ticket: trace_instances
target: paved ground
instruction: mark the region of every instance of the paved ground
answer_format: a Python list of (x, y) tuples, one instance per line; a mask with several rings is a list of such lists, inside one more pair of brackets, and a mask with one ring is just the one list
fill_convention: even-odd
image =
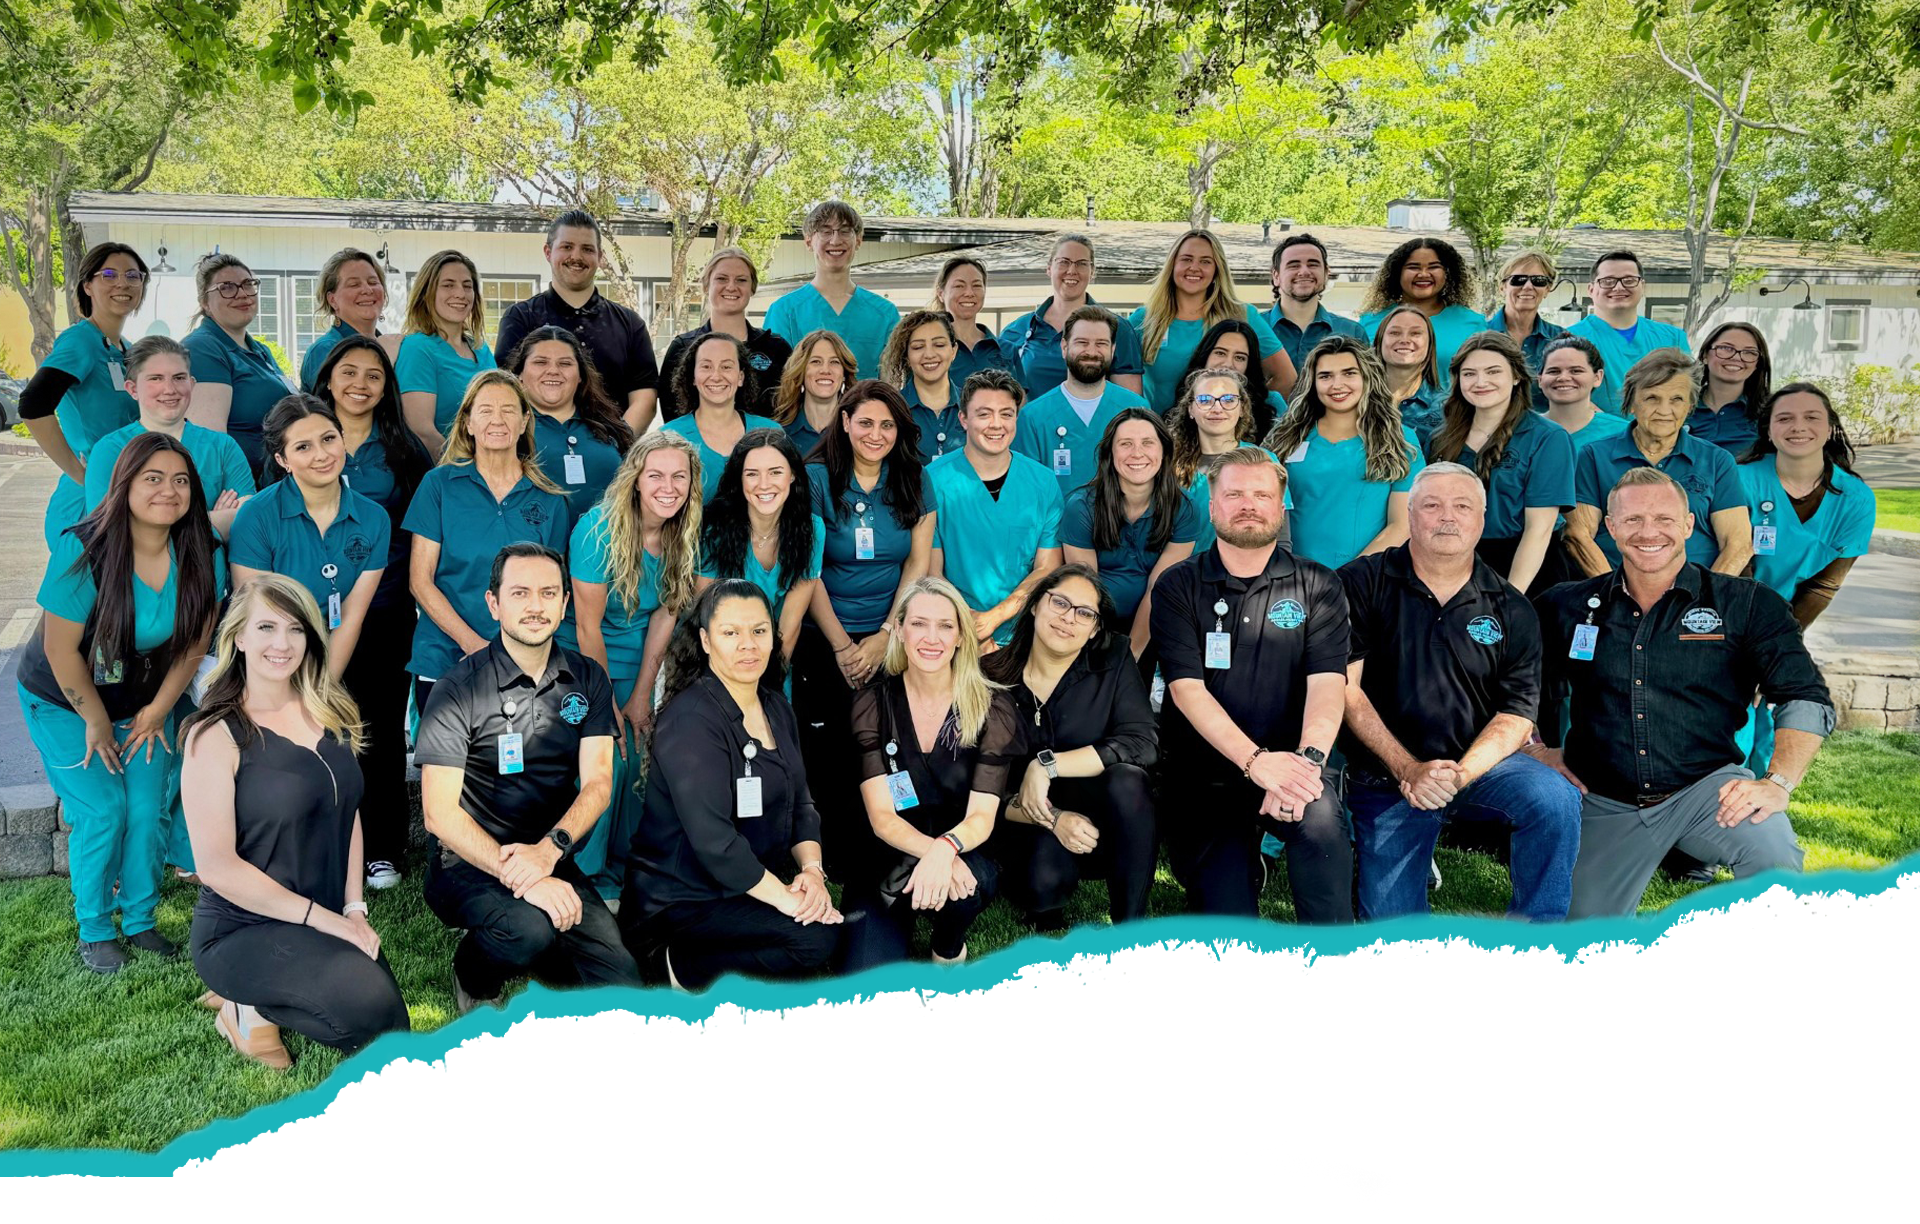
[(1857, 472), (1870, 487), (1903, 489), (1920, 488), (1920, 439), (1907, 442), (1864, 448), (1857, 452)]

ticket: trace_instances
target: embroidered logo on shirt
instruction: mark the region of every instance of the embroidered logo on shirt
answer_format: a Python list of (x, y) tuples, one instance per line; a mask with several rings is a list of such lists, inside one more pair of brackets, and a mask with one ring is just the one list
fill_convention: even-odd
[(350, 562), (356, 566), (361, 566), (371, 557), (372, 553), (371, 543), (365, 536), (355, 535), (347, 540), (343, 550), (343, 556)]
[(1497, 619), (1490, 616), (1483, 616), (1474, 619), (1467, 626), (1467, 632), (1472, 641), (1481, 645), (1492, 646), (1502, 641), (1504, 637), (1503, 631)]
[(1272, 605), (1267, 615), (1270, 622), (1280, 629), (1287, 630), (1295, 629), (1304, 624), (1306, 617), (1305, 611), (1299, 603), (1291, 599), (1282, 599)]
[(1719, 614), (1712, 608), (1703, 607), (1690, 610), (1682, 618), (1682, 626), (1691, 633), (1700, 634), (1713, 633), (1721, 628), (1723, 621)]
[(559, 715), (569, 725), (577, 726), (583, 722), (588, 712), (588, 703), (582, 695), (576, 693), (567, 695), (560, 708)]
[(772, 363), (769, 357), (762, 353), (753, 353), (749, 359), (749, 365), (757, 371), (764, 371), (770, 368)]
[(530, 503), (522, 507), (520, 512), (523, 519), (530, 527), (539, 528), (546, 523), (548, 516), (544, 508), (535, 503)]

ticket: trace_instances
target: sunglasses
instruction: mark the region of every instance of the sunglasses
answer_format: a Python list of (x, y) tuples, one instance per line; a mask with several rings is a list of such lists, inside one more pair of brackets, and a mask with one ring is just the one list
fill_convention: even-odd
[(1517, 288), (1530, 285), (1534, 287), (1544, 289), (1550, 287), (1553, 282), (1553, 278), (1547, 275), (1533, 274), (1516, 274), (1508, 276), (1505, 283), (1509, 286)]

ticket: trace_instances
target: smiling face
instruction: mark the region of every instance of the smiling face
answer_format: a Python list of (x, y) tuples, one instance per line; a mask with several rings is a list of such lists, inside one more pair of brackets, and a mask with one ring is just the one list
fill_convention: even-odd
[(1056, 301), (1078, 301), (1084, 296), (1095, 277), (1095, 268), (1091, 249), (1079, 242), (1065, 242), (1060, 245), (1049, 261), (1048, 270), (1049, 283)]
[(1355, 355), (1345, 352), (1335, 352), (1324, 355), (1313, 364), (1312, 374), (1315, 396), (1329, 415), (1357, 413), (1364, 400), (1366, 388), (1359, 360)]
[(512, 453), (527, 423), (520, 399), (511, 387), (495, 383), (482, 387), (476, 394), (471, 407), (468, 422), (468, 432), (473, 439), (476, 452)]
[(820, 271), (845, 272), (863, 240), (845, 220), (831, 219), (805, 238), (804, 244), (813, 255)]
[(283, 434), (281, 451), (275, 455), (276, 462), (304, 488), (329, 488), (337, 481), (345, 456), (344, 439), (332, 421), (316, 413), (294, 422)]
[(1112, 461), (1115, 471), (1123, 485), (1149, 486), (1157, 476), (1165, 459), (1164, 449), (1158, 433), (1145, 421), (1130, 420), (1119, 425), (1114, 434), (1112, 449)]
[(1279, 466), (1270, 463), (1222, 465), (1211, 479), (1210, 516), (1219, 539), (1235, 547), (1251, 549), (1263, 547), (1276, 541), (1283, 514)]
[(1114, 355), (1113, 330), (1103, 323), (1084, 320), (1070, 326), (1070, 333), (1062, 339), (1063, 360), (1071, 376), (1082, 384), (1095, 384), (1104, 379), (1111, 369)]
[(168, 353), (161, 353), (147, 360), (126, 383), (126, 389), (139, 405), (142, 420), (152, 427), (158, 426), (170, 429), (186, 417), (194, 384), (186, 358)]
[(1423, 320), (1402, 312), (1389, 319), (1381, 329), (1379, 350), (1383, 363), (1390, 369), (1404, 371), (1424, 367), (1429, 351), (1429, 327)]
[(1677, 568), (1685, 561), (1685, 541), (1693, 532), (1694, 518), (1683, 493), (1671, 485), (1634, 485), (1612, 491), (1608, 499), (1607, 528), (1620, 553), (1623, 566), (1648, 575), (1656, 575)]
[(235, 650), (244, 658), (246, 675), (249, 681), (269, 681), (288, 682), (299, 671), (306, 657), (308, 644), (305, 626), (300, 618), (281, 610), (256, 590), (250, 595), (247, 619), (234, 639)]
[(1310, 243), (1302, 242), (1287, 248), (1281, 255), (1279, 267), (1272, 272), (1272, 285), (1277, 295), (1301, 303), (1311, 302), (1325, 291), (1328, 279), (1328, 272), (1324, 257), (1318, 248)]
[(143, 301), (146, 282), (136, 261), (129, 255), (116, 253), (108, 256), (101, 267), (87, 282), (87, 290), (95, 317), (105, 315), (124, 319), (138, 310)]
[(855, 455), (865, 461), (877, 464), (883, 461), (892, 451), (898, 437), (898, 425), (888, 407), (879, 400), (865, 400), (842, 412), (842, 425)]
[(1762, 341), (1746, 328), (1730, 327), (1720, 333), (1707, 351), (1706, 363), (1710, 378), (1715, 382), (1725, 385), (1741, 385), (1752, 375), (1760, 357)]
[(1217, 378), (1200, 378), (1194, 384), (1191, 414), (1204, 447), (1211, 453), (1231, 447), (1236, 440), (1243, 415), (1249, 410), (1239, 385), (1232, 380)]
[(573, 406), (582, 381), (582, 373), (578, 357), (570, 344), (557, 340), (545, 340), (535, 344), (526, 355), (520, 375), (529, 396), (538, 407), (551, 411)]
[(1575, 405), (1588, 402), (1602, 380), (1602, 373), (1595, 369), (1588, 355), (1576, 348), (1568, 347), (1548, 354), (1544, 360), (1539, 382), (1549, 402), (1553, 406)]
[(468, 325), (478, 294), (478, 287), (473, 274), (465, 264), (458, 260), (450, 260), (437, 272), (432, 291), (432, 308), (436, 319), (443, 330), (453, 334), (463, 332)]
[(920, 592), (906, 602), (898, 630), (908, 666), (924, 673), (937, 673), (947, 667), (957, 647), (961, 627), (958, 612), (950, 600), (936, 593)]
[(202, 302), (205, 313), (221, 327), (233, 330), (245, 329), (254, 321), (259, 309), (259, 282), (252, 272), (243, 266), (226, 266), (213, 273)]
[(962, 414), (962, 422), (967, 435), (967, 447), (986, 456), (997, 456), (1005, 453), (1011, 445), (1016, 430), (1019, 407), (1011, 393), (993, 389), (981, 389), (973, 394)]
[(543, 248), (556, 285), (569, 292), (584, 292), (590, 289), (601, 263), (601, 252), (598, 237), (592, 228), (580, 226), (562, 226), (555, 230), (552, 238)]
[(758, 599), (738, 597), (719, 600), (706, 627), (700, 631), (701, 643), (707, 654), (710, 669), (722, 680), (741, 685), (756, 685), (766, 670), (775, 646), (775, 628), (766, 604)]
[(659, 521), (670, 520), (686, 504), (692, 485), (690, 459), (679, 447), (665, 446), (651, 451), (643, 463), (637, 482), (636, 490), (644, 516), (650, 515)]
[(1036, 646), (1057, 655), (1072, 657), (1082, 649), (1100, 624), (1099, 594), (1087, 580), (1076, 575), (1064, 579), (1036, 601), (1033, 610), (1035, 625), (1034, 642)]
[(1508, 358), (1496, 350), (1484, 348), (1469, 352), (1459, 366), (1456, 380), (1463, 397), (1477, 411), (1505, 411), (1511, 403), (1515, 386), (1515, 374)]
[(705, 340), (697, 346), (692, 357), (694, 364), (694, 383), (702, 408), (734, 408), (736, 394), (745, 381), (739, 358), (737, 341), (722, 337)]
[(1205, 368), (1229, 368), (1243, 374), (1247, 374), (1250, 364), (1250, 350), (1246, 337), (1238, 332), (1226, 332), (1219, 336), (1207, 356)]
[(911, 333), (906, 346), (906, 364), (917, 382), (928, 385), (937, 385), (947, 379), (956, 351), (945, 324), (937, 322), (921, 324)]
[(1431, 248), (1421, 247), (1412, 252), (1400, 273), (1399, 285), (1402, 301), (1424, 307), (1436, 304), (1447, 285), (1447, 275), (1444, 264), (1438, 254)]
[(1798, 460), (1820, 454), (1833, 436), (1832, 413), (1820, 397), (1809, 392), (1795, 392), (1778, 397), (1768, 418), (1768, 436), (1779, 453)]
[(1548, 276), (1548, 270), (1538, 260), (1527, 259), (1511, 269), (1508, 278), (1502, 281), (1501, 290), (1505, 306), (1510, 311), (1526, 314), (1537, 313), (1540, 303), (1548, 290), (1548, 286), (1537, 286), (1529, 280), (1518, 285), (1512, 283), (1514, 277)]
[(706, 305), (710, 315), (733, 316), (743, 314), (755, 291), (754, 275), (751, 267), (746, 261), (736, 258), (726, 258), (717, 262), (709, 271), (706, 289)]
[(787, 460), (777, 448), (761, 446), (748, 451), (744, 457), (742, 469), (742, 489), (749, 507), (755, 513), (766, 518), (778, 518), (791, 492), (795, 475)]
[(551, 559), (543, 557), (514, 556), (508, 559), (502, 568), (499, 592), (487, 591), (487, 607), (498, 621), (504, 635), (525, 646), (537, 648), (551, 640), (565, 613), (567, 580), (562, 568)]
[(1628, 313), (1637, 311), (1645, 292), (1645, 287), (1638, 264), (1632, 260), (1615, 259), (1603, 261), (1596, 266), (1587, 290), (1598, 308), (1611, 312)]
[(1171, 267), (1172, 284), (1176, 292), (1182, 295), (1204, 295), (1213, 283), (1219, 268), (1212, 244), (1204, 238), (1196, 236), (1185, 239), (1176, 250)]
[(1452, 559), (1471, 554), (1484, 530), (1485, 504), (1484, 487), (1478, 479), (1468, 476), (1449, 474), (1425, 478), (1418, 482), (1408, 501), (1409, 537), (1413, 554), (1418, 558)]
[(976, 317), (984, 302), (985, 280), (980, 270), (972, 265), (963, 264), (955, 268), (945, 280), (940, 296), (944, 309), (958, 321), (971, 321)]
[(130, 511), (135, 521), (154, 527), (169, 528), (187, 513), (191, 503), (192, 487), (187, 458), (176, 452), (163, 450), (154, 452), (145, 467), (134, 476), (128, 493)]
[(344, 352), (335, 363), (329, 376), (329, 390), (336, 412), (344, 418), (360, 419), (369, 417), (385, 393), (388, 380), (386, 368), (371, 350), (357, 347)]
[(806, 396), (816, 402), (836, 402), (846, 385), (845, 365), (833, 343), (825, 339), (816, 341), (807, 358), (803, 385)]
[(1695, 389), (1691, 378), (1683, 374), (1653, 386), (1639, 388), (1627, 411), (1635, 420), (1637, 429), (1645, 436), (1659, 442), (1671, 441), (1682, 431), (1694, 405)]
[(362, 332), (370, 331), (380, 316), (387, 302), (387, 292), (377, 269), (370, 262), (356, 259), (343, 264), (338, 268), (338, 284), (327, 296), (328, 305), (335, 317)]

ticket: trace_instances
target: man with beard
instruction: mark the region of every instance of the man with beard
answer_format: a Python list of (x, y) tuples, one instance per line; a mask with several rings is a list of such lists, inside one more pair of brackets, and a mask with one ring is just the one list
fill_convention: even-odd
[[(1804, 856), (1785, 813), (1790, 796), (1835, 723), (1835, 709), (1785, 599), (1750, 579), (1720, 574), (1686, 558), (1685, 541), (1696, 525), (1684, 489), (1662, 470), (1642, 466), (1626, 471), (1608, 494), (1607, 527), (1622, 547), (1618, 571), (1554, 587), (1537, 598), (1548, 709), (1571, 688), (1571, 731), (1564, 749), (1537, 744), (1527, 751), (1563, 772), (1584, 794), (1580, 851), (1572, 882), (1570, 917), (1633, 914), (1656, 867), (1673, 848), (1702, 861), (1728, 864), (1738, 879), (1769, 870), (1800, 871)], [(1736, 743), (1756, 691), (1775, 707), (1776, 742), (1767, 777), (1754, 780)]]
[(1270, 833), (1283, 842), (1296, 913), (1302, 923), (1351, 922), (1352, 853), (1340, 798), (1338, 771), (1327, 766), (1343, 714), (1349, 634), (1347, 601), (1335, 573), (1278, 547), (1285, 473), (1264, 450), (1243, 447), (1220, 456), (1211, 482), (1210, 516), (1218, 537), (1213, 548), (1168, 569), (1154, 589), (1151, 636), (1170, 699), (1162, 705), (1160, 742), (1168, 779), (1180, 779), (1180, 791), (1162, 804), (1173, 867), (1199, 912), (1256, 917), (1263, 880), (1262, 833)]
[(1368, 337), (1359, 321), (1331, 313), (1320, 304), (1329, 280), (1326, 247), (1313, 235), (1299, 232), (1284, 239), (1275, 249), (1272, 260), (1271, 281), (1276, 304), (1265, 315), (1297, 370), (1305, 370), (1305, 358), (1315, 345), (1330, 335), (1346, 335), (1367, 343)]
[(1147, 407), (1146, 398), (1108, 380), (1113, 364), (1121, 320), (1106, 309), (1089, 304), (1072, 312), (1066, 320), (1060, 345), (1067, 373), (1064, 383), (1032, 399), (1021, 411), (1013, 450), (1046, 466), (1056, 478), (1063, 499), (1095, 477), (1097, 445), (1110, 421), (1128, 407)]
[(1485, 519), (1486, 490), (1471, 468), (1442, 462), (1420, 471), (1409, 490), (1409, 543), (1349, 562), (1340, 571), (1352, 619), (1343, 747), (1347, 760), (1347, 799), (1354, 826), (1360, 918), (1381, 919), (1428, 911), (1428, 868), (1442, 824), (1448, 820), (1491, 821), (1511, 831), (1512, 916), (1538, 922), (1565, 918), (1579, 842), (1581, 799), (1573, 785), (1545, 764), (1521, 752), (1537, 720), (1540, 685), (1540, 634), (1536, 615), (1524, 597), (1474, 554)]
[(611, 684), (600, 665), (551, 641), (565, 610), (567, 577), (562, 557), (540, 544), (514, 544), (501, 549), (493, 564), (486, 602), (502, 629), (493, 642), (457, 663), (434, 686), (415, 737), (426, 829), (432, 837), (424, 894), (428, 905), (447, 926), (467, 932), (454, 952), (453, 981), (457, 1009), (463, 1014), (481, 1002), (496, 1002), (509, 978), (531, 971), (553, 985), (639, 984), (638, 968), (622, 943), (614, 917), (568, 854), (591, 830), (611, 799), (614, 722)]
[(592, 215), (576, 209), (563, 212), (551, 223), (543, 250), (551, 271), (550, 288), (505, 310), (498, 329), (494, 353), (501, 364), (511, 369), (514, 351), (523, 337), (543, 326), (558, 326), (574, 333), (585, 345), (611, 399), (637, 434), (645, 432), (654, 418), (661, 375), (647, 325), (634, 310), (604, 298), (594, 284), (604, 256), (602, 232)]

